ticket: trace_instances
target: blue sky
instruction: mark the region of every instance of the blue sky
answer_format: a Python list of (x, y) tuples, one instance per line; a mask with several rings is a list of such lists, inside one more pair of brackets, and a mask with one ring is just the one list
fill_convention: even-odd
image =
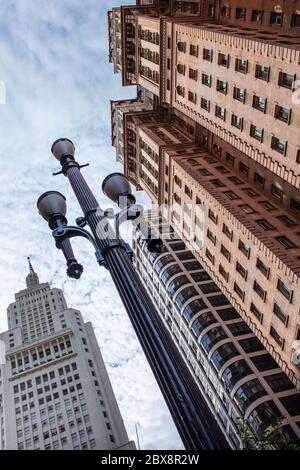
[(52, 177), (52, 172), (57, 169), (57, 163), (50, 154), (51, 142), (62, 136), (71, 138), (76, 145), (78, 161), (92, 164), (84, 173), (104, 208), (109, 205), (101, 193), (101, 182), (108, 173), (121, 170), (110, 142), (110, 116), (109, 99), (131, 97), (136, 92), (134, 88), (121, 88), (121, 77), (113, 75), (112, 67), (108, 62), (107, 26), (106, 11), (119, 4), (101, 0), (0, 0), (0, 79), (6, 86), (6, 104), (0, 104), (0, 227), (0, 276), (2, 284), (0, 291), (0, 331), (7, 329), (6, 308), (13, 299), (13, 293), (23, 289), (27, 272), (26, 256), (30, 255), (41, 280), (64, 290), (69, 306), (80, 309), (86, 321), (92, 321), (125, 422), (130, 438), (135, 438), (135, 423), (140, 423), (140, 436), (142, 447), (149, 449), (181, 449), (182, 445), (157, 386), (107, 272), (98, 268), (88, 242), (75, 240), (74, 246), (77, 257), (85, 266), (84, 276), (79, 282), (66, 279), (64, 262), (60, 253), (55, 249), (50, 232), (35, 210), (38, 196), (46, 190), (55, 189), (64, 193), (68, 201), (68, 218), (71, 223), (81, 214), (67, 181), (63, 176)]

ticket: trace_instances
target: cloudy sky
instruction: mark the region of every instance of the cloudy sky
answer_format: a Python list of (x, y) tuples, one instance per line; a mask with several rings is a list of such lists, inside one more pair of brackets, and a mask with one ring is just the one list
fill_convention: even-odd
[(53, 177), (52, 172), (57, 169), (57, 163), (50, 154), (51, 142), (60, 137), (70, 137), (76, 145), (78, 161), (92, 164), (84, 173), (103, 206), (108, 205), (100, 190), (100, 183), (109, 172), (122, 170), (115, 161), (115, 153), (110, 144), (110, 122), (109, 99), (131, 97), (136, 92), (134, 88), (122, 88), (120, 77), (114, 75), (108, 60), (107, 27), (106, 11), (117, 4), (107, 0), (0, 0), (0, 94), (4, 83), (6, 88), (6, 104), (0, 104), (0, 222), (1, 226), (0, 255), (0, 331), (7, 329), (6, 306), (14, 300), (14, 293), (24, 288), (27, 271), (26, 257), (30, 255), (42, 281), (48, 281), (54, 286), (63, 288), (69, 305), (82, 311), (84, 318), (93, 322), (130, 438), (135, 438), (135, 423), (140, 423), (141, 447), (149, 449), (181, 449), (182, 445), (163, 400), (107, 272), (98, 268), (92, 250), (86, 241), (74, 242), (77, 257), (85, 265), (85, 274), (79, 282), (66, 279), (64, 263), (60, 253), (55, 250), (49, 230), (36, 211), (36, 200), (45, 190), (54, 189), (64, 192), (68, 201), (68, 215), (70, 223), (81, 213), (64, 176)]

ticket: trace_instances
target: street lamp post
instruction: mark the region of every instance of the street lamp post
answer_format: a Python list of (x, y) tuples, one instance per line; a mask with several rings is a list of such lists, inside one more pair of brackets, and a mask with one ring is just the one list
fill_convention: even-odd
[[(228, 444), (207, 405), (202, 397), (192, 376), (184, 363), (178, 350), (153, 305), (151, 300), (133, 267), (128, 246), (116, 235), (107, 218), (107, 214), (103, 212), (80, 171), (81, 167), (74, 157), (75, 151), (73, 143), (67, 139), (59, 139), (52, 145), (52, 152), (61, 165), (63, 174), (68, 178), (85, 217), (77, 219), (77, 227), (67, 227), (66, 212), (66, 205), (64, 196), (54, 191), (43, 194), (38, 201), (38, 211), (47, 220), (55, 238), (57, 247), (61, 249), (66, 257), (69, 276), (76, 278), (81, 276), (83, 268), (75, 259), (70, 241), (73, 236), (84, 236), (94, 245), (98, 262), (109, 270), (150, 366), (155, 376), (186, 449), (191, 450), (228, 449)], [(102, 188), (105, 194), (120, 205), (123, 210), (134, 219), (139, 213), (139, 206), (136, 205), (129, 184), (123, 174), (114, 174), (104, 180)], [(159, 242), (148, 239), (148, 246), (153, 251), (159, 251)], [(86, 224), (90, 227), (92, 234), (83, 228)]]

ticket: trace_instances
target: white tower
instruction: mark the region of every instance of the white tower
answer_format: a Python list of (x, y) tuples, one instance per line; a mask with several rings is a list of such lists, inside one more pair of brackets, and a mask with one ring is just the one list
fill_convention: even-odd
[(80, 311), (68, 308), (62, 290), (55, 288), (51, 289), (48, 283), (41, 283), (29, 260), (29, 273), (26, 279), (27, 288), (15, 294), (15, 302), (8, 306), (8, 320), (9, 330), (0, 335), (0, 345), (5, 346), (5, 361), (0, 356), (0, 449), (12, 450), (17, 449), (135, 449), (134, 442), (128, 442), (128, 437), (110, 382), (91, 323), (84, 323)]

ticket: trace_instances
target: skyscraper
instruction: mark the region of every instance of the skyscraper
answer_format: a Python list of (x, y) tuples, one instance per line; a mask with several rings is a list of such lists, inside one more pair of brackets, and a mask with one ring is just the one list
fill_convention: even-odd
[[(130, 181), (146, 191), (153, 201), (173, 207), (169, 222), (182, 234), (196, 257), (262, 343), (296, 386), (300, 389), (300, 330), (299, 315), (300, 237), (299, 224), (300, 212), (299, 169), (300, 155), (298, 81), (300, 74), (299, 56), (300, 2), (275, 2), (199, 1), (139, 2), (134, 6), (119, 7), (118, 26), (120, 32), (120, 65), (117, 71), (121, 73), (123, 85), (136, 85), (145, 89), (155, 97), (152, 110), (126, 111), (122, 106), (123, 128), (123, 152), (124, 170)], [(201, 204), (205, 213), (204, 244), (194, 247), (201, 231), (193, 208)], [(110, 48), (114, 47), (114, 25), (110, 26)]]
[(0, 449), (6, 450), (23, 449), (125, 449), (135, 449), (134, 443), (129, 441), (91, 323), (84, 323), (80, 312), (74, 309), (68, 308), (62, 290), (50, 287), (48, 283), (41, 283), (29, 260), (29, 273), (26, 279), (26, 288), (15, 295), (15, 302), (9, 305), (7, 313), (9, 330), (0, 335), (0, 341), (5, 343), (5, 363), (0, 366), (0, 411), (1, 433)]
[(284, 417), (281, 428), (286, 440), (300, 444), (300, 393), (258, 339), (193, 254), (161, 216), (158, 212), (149, 212), (144, 215), (158, 238), (160, 232), (165, 234), (162, 254), (148, 252), (144, 235), (138, 227), (134, 233), (134, 264), (161, 318), (179, 350), (199, 389), (199, 394), (204, 397), (216, 421), (223, 432), (232, 448), (238, 449), (242, 446), (241, 431), (244, 422), (254, 434), (258, 435), (265, 431), (279, 417)]

